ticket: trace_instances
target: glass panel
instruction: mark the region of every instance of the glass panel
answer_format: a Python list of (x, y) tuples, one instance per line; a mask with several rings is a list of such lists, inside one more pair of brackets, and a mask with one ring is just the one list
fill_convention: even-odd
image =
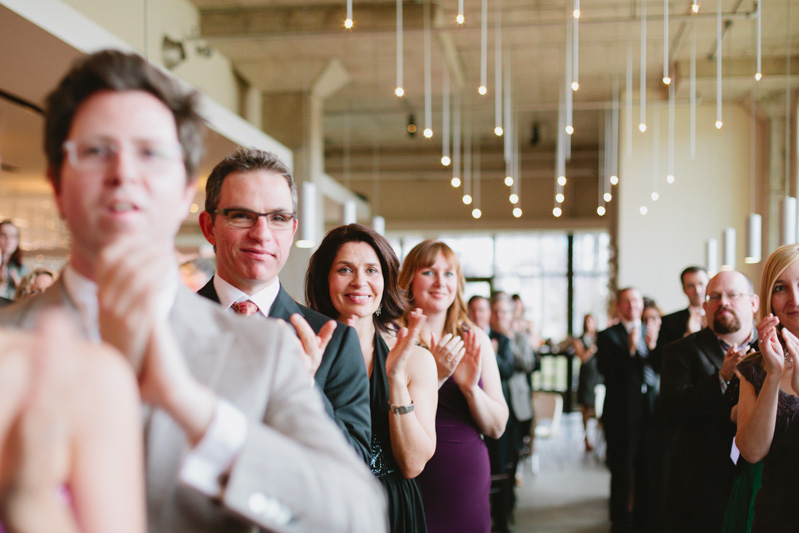
[(583, 334), (583, 321), (584, 315), (589, 313), (595, 316), (598, 330), (604, 329), (607, 322), (607, 315), (609, 296), (607, 273), (595, 276), (585, 276), (575, 275), (574, 282), (574, 313), (573, 330), (575, 337)]
[(485, 281), (467, 281), (465, 285), (465, 296), (464, 301), (468, 302), (471, 297), (477, 295), (487, 298), (491, 297), (491, 286), (489, 282)]
[(494, 273), (494, 240), (492, 235), (483, 235), (481, 236), (459, 236), (455, 237), (449, 236), (442, 237), (441, 240), (451, 247), (458, 257), (465, 277), (469, 278), (480, 277), (485, 278), (492, 277)]

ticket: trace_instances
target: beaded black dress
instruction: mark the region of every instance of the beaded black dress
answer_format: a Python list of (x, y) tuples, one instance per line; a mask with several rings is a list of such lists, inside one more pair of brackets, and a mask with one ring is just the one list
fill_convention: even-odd
[(374, 343), (374, 353), (373, 370), (370, 379), (370, 398), (372, 422), (372, 432), (371, 451), (372, 455), (371, 466), (372, 473), (377, 477), (385, 489), (388, 501), (390, 532), (395, 533), (407, 533), (426, 532), (425, 517), (421, 494), (415, 480), (405, 478), (395, 461), (391, 446), (389, 416), (396, 416), (389, 413), (388, 402), (389, 398), (388, 381), (386, 371), (386, 361), (389, 350), (381, 335), (376, 332)]
[[(770, 450), (763, 460), (762, 483), (755, 500), (752, 532), (796, 532), (799, 522), (799, 516), (796, 504), (799, 491), (799, 461), (796, 454), (799, 446), (799, 398), (779, 391), (775, 430)], [(738, 369), (747, 381), (753, 385), (758, 396), (766, 376), (766, 372), (762, 364), (762, 356), (759, 354), (746, 360), (739, 365)]]

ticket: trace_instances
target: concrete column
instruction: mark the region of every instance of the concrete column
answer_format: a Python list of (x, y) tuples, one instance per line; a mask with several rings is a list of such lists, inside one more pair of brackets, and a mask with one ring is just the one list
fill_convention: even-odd
[[(349, 76), (341, 63), (338, 59), (332, 59), (321, 71), (306, 90), (276, 93), (264, 93), (262, 101), (262, 125), (264, 131), (292, 150), (294, 155), (294, 166), (293, 171), (298, 187), (306, 180), (320, 185), (324, 177), (324, 155), (323, 122), (324, 100), (339, 90), (349, 82)], [(302, 302), (304, 291), (304, 277), (312, 249), (302, 249), (295, 246), (292, 250), (289, 259), (280, 276), (281, 282), (286, 289), (296, 299)], [(316, 219), (315, 225), (316, 245), (320, 242), (324, 232), (323, 199), (320, 194), (316, 200), (320, 212)]]

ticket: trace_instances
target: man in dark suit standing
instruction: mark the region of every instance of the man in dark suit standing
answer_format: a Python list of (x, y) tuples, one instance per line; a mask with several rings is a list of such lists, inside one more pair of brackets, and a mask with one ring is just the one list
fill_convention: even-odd
[(617, 308), (619, 323), (599, 333), (597, 339), (597, 360), (599, 369), (605, 378), (606, 392), (603, 419), (607, 442), (607, 459), (611, 474), (610, 501), (610, 516), (614, 531), (631, 531), (635, 524), (635, 531), (646, 531), (655, 509), (652, 481), (654, 477), (653, 451), (655, 447), (654, 407), (658, 389), (658, 378), (649, 356), (657, 339), (647, 335), (641, 321), (644, 300), (636, 288), (626, 288), (619, 291), (617, 298)]
[(738, 363), (745, 354), (756, 346), (756, 332), (753, 317), (760, 303), (750, 280), (740, 272), (724, 271), (714, 276), (707, 287), (707, 300), (704, 305), (709, 326), (665, 347), (661, 399), (664, 412), (677, 427), (666, 492), (666, 522), (668, 531), (721, 531), (734, 476), (734, 465), (730, 457), (731, 446), (736, 429), (730, 418), (730, 411), (737, 398), (728, 398), (725, 393)]
[(369, 383), (357, 335), (353, 329), (299, 304), (281, 287), (278, 276), (288, 258), (297, 224), (297, 190), (291, 171), (273, 154), (255, 149), (240, 149), (216, 165), (207, 181), (205, 209), (199, 219), (204, 236), (214, 247), (217, 258), (217, 273), (198, 293), (238, 313), (270, 317), (290, 321), (296, 328), (306, 353), (303, 362), (322, 392), (326, 410), (338, 425), (353, 447), (367, 463), (370, 459), (371, 421), (369, 398)]
[(660, 354), (665, 346), (673, 341), (681, 339), (690, 334), (698, 331), (707, 325), (703, 306), (708, 280), (707, 273), (703, 267), (691, 266), (683, 270), (681, 277), (682, 290), (689, 300), (688, 308), (663, 316), (656, 351)]

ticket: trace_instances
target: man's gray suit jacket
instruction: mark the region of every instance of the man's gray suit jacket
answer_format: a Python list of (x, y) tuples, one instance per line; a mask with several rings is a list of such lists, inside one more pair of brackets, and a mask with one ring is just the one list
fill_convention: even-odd
[[(217, 502), (178, 482), (178, 474), (189, 448), (182, 430), (161, 410), (149, 408), (144, 420), (145, 436), (148, 527), (149, 533), (200, 532), (254, 532), (259, 527), (269, 531), (288, 532), (302, 531), (381, 532), (387, 529), (386, 502), (380, 486), (326, 414), (318, 390), (310, 385), (299, 358), (300, 345), (289, 327), (273, 322), (257, 322), (224, 312), (221, 308), (181, 286), (169, 319), (184, 358), (194, 377), (240, 409), (248, 419), (246, 442), (226, 478), (221, 499)], [(0, 325), (30, 329), (45, 308), (64, 308), (81, 328), (79, 316), (60, 280), (46, 292), (0, 310)]]
[[(352, 327), (337, 322), (336, 328), (324, 352), (322, 360), (313, 378), (322, 392), (326, 410), (340, 428), (358, 454), (369, 464), (371, 457), (370, 449), (371, 435), (370, 385), (357, 333)], [(295, 313), (300, 314), (317, 334), (330, 318), (297, 303), (281, 286), (277, 296), (267, 315), (272, 318), (282, 319), (288, 322), (291, 315)], [(219, 298), (213, 284), (214, 277), (197, 293), (218, 304)]]

